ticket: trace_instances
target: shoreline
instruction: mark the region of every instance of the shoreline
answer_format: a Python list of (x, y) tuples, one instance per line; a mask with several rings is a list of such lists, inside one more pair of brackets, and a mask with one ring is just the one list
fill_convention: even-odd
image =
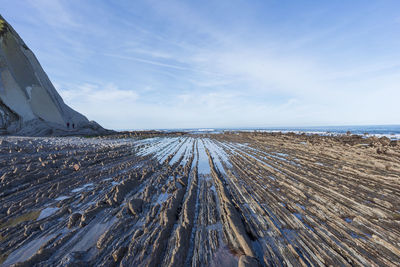
[[(119, 133), (97, 137), (0, 137), (0, 259), (4, 267), (21, 261), (26, 265), (109, 265), (113, 264), (171, 266), (189, 263), (195, 265), (266, 266), (276, 264), (345, 265), (351, 262), (356, 265), (384, 265), (399, 262), (400, 217), (400, 142), (384, 137), (365, 137), (355, 135), (329, 136), (283, 133), (249, 132), (214, 134), (161, 133), (153, 131)], [(242, 265), (250, 261), (254, 265)]]

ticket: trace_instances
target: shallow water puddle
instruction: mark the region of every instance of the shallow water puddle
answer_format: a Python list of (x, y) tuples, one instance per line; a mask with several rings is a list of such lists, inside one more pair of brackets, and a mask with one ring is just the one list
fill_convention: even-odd
[(60, 209), (57, 207), (51, 208), (53, 207), (48, 207), (50, 208), (46, 208), (42, 210), (38, 218), (37, 217), (37, 221), (38, 221), (45, 218), (50, 216), (52, 215)]
[(91, 187), (93, 187), (93, 183), (89, 183), (82, 186), (83, 187), (79, 187), (77, 188), (72, 190), (71, 192), (74, 193), (80, 192), (80, 191), (88, 189)]
[(102, 223), (96, 223), (87, 228), (89, 229), (89, 230), (81, 236), (81, 238), (77, 244), (73, 247), (71, 251), (85, 251), (94, 246), (97, 241), (102, 234), (118, 220), (115, 217), (110, 220), (106, 222)]
[(2, 266), (9, 266), (18, 262), (20, 262), (24, 261), (28, 259), (36, 253), (40, 247), (44, 244), (49, 240), (56, 236), (56, 234), (49, 234), (51, 235), (46, 235), (31, 241), (29, 243), (14, 251), (9, 255), (7, 259), (3, 264)]
[(205, 150), (205, 146), (203, 140), (199, 140), (197, 144), (198, 144), (198, 151), (199, 155), (198, 162), (198, 173), (201, 174), (207, 174), (211, 173), (211, 169), (210, 169), (208, 156)]
[(168, 199), (169, 195), (168, 193), (163, 193), (161, 194), (160, 194), (157, 200), (157, 203), (161, 205), (163, 203)]
[(60, 196), (55, 199), (56, 201), (60, 201), (70, 198), (70, 196)]

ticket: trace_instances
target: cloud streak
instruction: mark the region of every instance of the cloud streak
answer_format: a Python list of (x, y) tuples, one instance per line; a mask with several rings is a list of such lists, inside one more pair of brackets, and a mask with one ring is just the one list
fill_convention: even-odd
[[(400, 52), (398, 17), (395, 11), (396, 2), (389, 1), (372, 5), (363, 3), (320, 3), (310, 6), (294, 3), (290, 5), (276, 4), (264, 1), (242, 2), (225, 1), (196, 3), (185, 3), (177, 1), (143, 1), (110, 3), (105, 1), (97, 1), (95, 7), (91, 1), (41, 1), (31, 1), (29, 5), (14, 4), (6, 5), (5, 14), (34, 51), (67, 103), (89, 117), (110, 128), (148, 128), (274, 126), (385, 123), (400, 123), (396, 116), (400, 111), (396, 101), (400, 96), (397, 86), (400, 82), (399, 72)], [(20, 14), (32, 14), (25, 18)], [(32, 34), (37, 29), (41, 34)]]

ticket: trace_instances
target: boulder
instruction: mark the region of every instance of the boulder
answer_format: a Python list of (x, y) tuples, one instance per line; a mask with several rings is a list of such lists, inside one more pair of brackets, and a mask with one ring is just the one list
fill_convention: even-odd
[(115, 262), (116, 262), (120, 261), (126, 252), (127, 251), (127, 247), (119, 247), (119, 248), (115, 250), (112, 254), (112, 256)]
[(253, 257), (245, 255), (240, 256), (238, 266), (239, 267), (259, 267), (260, 265), (257, 259)]
[(128, 203), (128, 207), (133, 216), (137, 216), (140, 212), (141, 214), (142, 209), (143, 201), (142, 199), (131, 199)]
[(80, 169), (80, 165), (78, 164), (74, 164), (73, 167), (74, 170), (77, 171)]
[(388, 146), (390, 144), (391, 140), (387, 137), (384, 136), (384, 137), (379, 138), (379, 142), (384, 146)]
[(71, 228), (77, 225), (80, 220), (82, 216), (80, 213), (74, 213), (70, 215), (69, 220), (67, 226), (69, 228)]
[(391, 141), (390, 142), (390, 146), (394, 147), (399, 146), (400, 146), (400, 140), (393, 140)]

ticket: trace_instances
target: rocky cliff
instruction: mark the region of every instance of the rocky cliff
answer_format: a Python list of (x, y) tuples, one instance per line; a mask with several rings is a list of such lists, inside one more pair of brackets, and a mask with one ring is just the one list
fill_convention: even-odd
[(35, 56), (11, 26), (10, 26), (0, 14), (0, 134), (35, 135), (59, 135), (82, 134), (97, 134), (107, 132), (103, 128), (94, 121), (90, 121), (84, 116), (66, 105), (61, 97), (57, 92)]

